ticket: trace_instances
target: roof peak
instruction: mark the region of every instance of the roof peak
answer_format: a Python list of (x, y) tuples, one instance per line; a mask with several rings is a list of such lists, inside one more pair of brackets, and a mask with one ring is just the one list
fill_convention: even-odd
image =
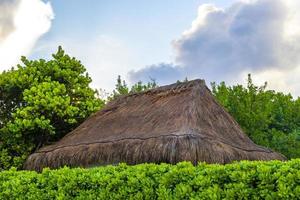
[(151, 90), (166, 90), (175, 89), (173, 90), (182, 89), (184, 86), (184, 88), (188, 88), (193, 87), (199, 85), (203, 86), (204, 84), (205, 86), (205, 81), (202, 79), (194, 79), (194, 80), (179, 82), (181, 81), (178, 81), (175, 83), (163, 86), (158, 87)]
[(140, 92), (134, 92), (127, 94), (129, 95), (124, 95), (120, 96), (117, 100), (122, 99), (128, 97), (145, 95), (146, 94), (155, 94), (163, 92), (172, 91), (170, 92), (177, 93), (183, 91), (187, 90), (185, 89), (193, 88), (197, 86), (204, 87), (202, 86), (206, 87), (206, 84), (204, 79), (194, 79), (194, 80), (179, 82), (181, 81), (178, 81), (175, 83), (167, 85), (157, 87), (157, 88), (150, 89)]

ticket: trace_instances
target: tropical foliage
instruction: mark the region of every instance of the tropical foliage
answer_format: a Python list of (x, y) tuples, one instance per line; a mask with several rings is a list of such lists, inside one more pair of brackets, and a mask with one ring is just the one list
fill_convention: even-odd
[(77, 60), (65, 54), (60, 46), (57, 53), (53, 55), (53, 59), (46, 61), (42, 59), (33, 61), (22, 57), (22, 65), (18, 65), (16, 69), (13, 68), (0, 74), (0, 167), (5, 169), (13, 166), (20, 167), (28, 155), (39, 147), (57, 140), (73, 129), (77, 126), (92, 113), (99, 109), (103, 106), (104, 102), (96, 96), (96, 91), (88, 87), (92, 80), (86, 72), (85, 67)]
[(212, 92), (218, 100), (236, 120), (239, 124), (255, 143), (271, 148), (282, 153), (289, 158), (293, 158), (300, 157), (300, 98), (295, 99), (289, 94), (285, 94), (271, 90), (267, 90), (267, 82), (262, 86), (258, 86), (254, 85), (250, 74), (248, 77), (248, 83), (246, 87), (241, 85), (229, 86), (222, 82), (218, 85), (212, 82)]

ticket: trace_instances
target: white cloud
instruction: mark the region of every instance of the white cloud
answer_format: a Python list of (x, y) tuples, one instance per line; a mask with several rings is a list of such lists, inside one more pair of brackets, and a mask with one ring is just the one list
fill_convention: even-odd
[[(234, 83), (239, 82), (245, 79), (244, 75), (250, 72), (261, 79), (269, 80), (271, 86), (275, 89), (293, 92), (295, 94), (300, 94), (300, 85), (291, 81), (300, 77), (294, 73), (299, 72), (300, 60), (300, 15), (298, 11), (300, 8), (300, 1), (292, 0), (248, 0), (246, 1), (239, 1), (225, 9), (217, 7), (213, 5), (201, 5), (198, 10), (198, 16), (193, 22), (191, 27), (172, 43), (175, 54), (175, 65), (180, 65), (181, 68), (170, 66), (168, 74), (176, 81), (173, 77), (180, 70), (180, 74), (177, 79), (187, 76), (189, 78), (203, 78), (208, 81), (226, 81), (230, 83)], [(160, 74), (159, 67), (150, 67), (135, 72), (131, 72), (132, 79), (144, 79), (147, 73)], [(296, 87), (290, 90), (289, 87)]]
[(2, 0), (0, 3), (0, 42), (10, 33), (14, 30), (15, 26), (14, 28), (13, 17), (14, 15), (19, 3), (19, 1), (15, 0)]
[(5, 11), (4, 16), (0, 15), (0, 27), (2, 27), (0, 34), (0, 70), (7, 69), (19, 62), (21, 56), (24, 55), (26, 56), (30, 53), (36, 42), (42, 35), (49, 31), (51, 25), (51, 21), (54, 17), (54, 15), (50, 2), (45, 3), (41, 0), (21, 0), (9, 1), (5, 0), (0, 2), (0, 11), (3, 10)]

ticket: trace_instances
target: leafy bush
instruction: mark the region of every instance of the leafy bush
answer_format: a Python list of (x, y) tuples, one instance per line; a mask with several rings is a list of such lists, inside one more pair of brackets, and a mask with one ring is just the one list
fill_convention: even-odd
[(89, 87), (91, 79), (88, 75), (84, 66), (77, 60), (65, 54), (60, 46), (57, 53), (53, 55), (53, 59), (48, 61), (42, 59), (31, 61), (23, 57), (22, 60), (23, 64), (14, 69), (0, 73), (0, 169), (6, 169), (12, 166), (20, 167), (28, 155), (42, 146), (58, 140), (70, 131), (76, 127), (92, 113), (98, 110), (103, 106), (104, 102), (96, 97), (96, 91)]
[(228, 86), (223, 82), (218, 85), (214, 83), (212, 85), (212, 92), (217, 99), (235, 119), (243, 129), (248, 136), (256, 143), (273, 149), (280, 152), (289, 158), (300, 158), (300, 99), (295, 99), (289, 94), (285, 94), (266, 89), (267, 84), (259, 87), (254, 85), (250, 75), (248, 77), (248, 83), (246, 87), (242, 86), (242, 85)]
[(0, 172), (0, 198), (3, 199), (136, 199), (243, 199), (299, 199), (300, 193), (300, 159), (285, 162), (275, 161), (264, 162), (258, 161), (251, 162), (247, 161), (224, 165), (213, 165), (202, 163), (195, 166), (187, 162), (178, 163), (177, 165), (163, 164), (158, 165), (154, 164), (142, 164), (133, 166), (129, 166), (125, 164), (87, 169), (75, 168), (74, 169), (64, 168), (57, 170), (52, 170), (46, 169), (41, 173), (26, 171), (17, 171), (14, 169), (7, 171)]

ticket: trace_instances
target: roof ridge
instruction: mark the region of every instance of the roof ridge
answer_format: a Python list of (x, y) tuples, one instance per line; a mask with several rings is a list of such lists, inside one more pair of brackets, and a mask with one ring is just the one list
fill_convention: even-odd
[(193, 88), (196, 86), (197, 86), (201, 85), (206, 87), (206, 85), (205, 80), (201, 79), (195, 79), (193, 80), (181, 82), (177, 82), (172, 84), (161, 86), (156, 88), (150, 89), (144, 91), (138, 92), (134, 92), (124, 95), (119, 96), (115, 101), (117, 102), (120, 101), (124, 100), (124, 98), (132, 97), (137, 96), (148, 95), (161, 93), (166, 92), (166, 94), (173, 93), (180, 93), (187, 90), (188, 89)]

